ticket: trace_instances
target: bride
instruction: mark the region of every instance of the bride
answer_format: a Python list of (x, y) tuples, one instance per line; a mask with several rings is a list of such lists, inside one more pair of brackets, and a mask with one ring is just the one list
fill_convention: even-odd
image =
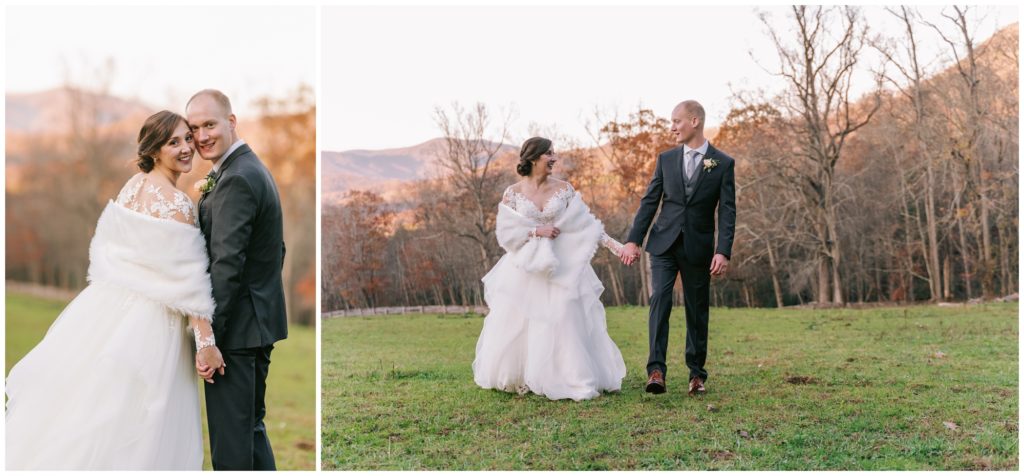
[(618, 255), (622, 245), (607, 236), (600, 221), (595, 218), (569, 183), (549, 177), (556, 160), (550, 140), (534, 136), (523, 144), (516, 172), (525, 178), (506, 189), (498, 211), (496, 232), (499, 243), (507, 252), (483, 279), (489, 312), (477, 343), (473, 369), (475, 381), (480, 387), (520, 393), (533, 392), (553, 400), (562, 399), (584, 400), (596, 397), (603, 391), (618, 391), (626, 371), (621, 353), (608, 335), (604, 309), (599, 298), (604, 288), (589, 262), (601, 244)]
[(8, 470), (45, 469), (107, 470), (120, 469), (200, 470), (202, 466), (203, 447), (193, 342), (209, 368), (199, 366), (203, 378), (211, 382), (215, 368), (223, 372), (222, 359), (212, 337), (211, 318), (214, 308), (204, 240), (196, 225), (192, 201), (174, 186), (181, 174), (191, 171), (194, 147), (186, 120), (177, 114), (164, 110), (148, 118), (139, 133), (138, 165), (142, 172), (132, 177), (101, 214), (90, 246), (89, 285), (67, 306), (50, 328), (42, 341), (11, 369), (6, 382), (6, 465)]

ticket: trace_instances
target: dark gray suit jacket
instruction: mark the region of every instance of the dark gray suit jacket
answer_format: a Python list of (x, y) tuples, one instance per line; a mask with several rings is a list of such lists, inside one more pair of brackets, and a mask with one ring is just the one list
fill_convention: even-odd
[[(709, 265), (715, 253), (721, 253), (729, 259), (733, 242), (736, 217), (734, 173), (735, 160), (709, 144), (704, 160), (717, 159), (718, 165), (705, 172), (702, 162), (697, 168), (699, 173), (693, 193), (687, 196), (683, 168), (683, 147), (679, 146), (659, 154), (653, 177), (636, 214), (627, 241), (641, 245), (650, 228), (646, 249), (653, 254), (665, 254), (681, 233), (684, 233), (684, 250), (687, 261), (694, 264)], [(718, 238), (716, 246), (714, 238), (716, 208), (718, 213)], [(660, 203), (661, 211), (652, 228), (651, 223)]]
[(268, 346), (287, 337), (287, 322), (282, 270), (285, 252), (282, 211), (277, 187), (269, 171), (247, 145), (242, 145), (224, 159), (216, 175), (214, 188), (199, 200), (199, 220), (210, 258), (210, 271), (216, 307), (212, 324), (218, 347), (229, 350)]

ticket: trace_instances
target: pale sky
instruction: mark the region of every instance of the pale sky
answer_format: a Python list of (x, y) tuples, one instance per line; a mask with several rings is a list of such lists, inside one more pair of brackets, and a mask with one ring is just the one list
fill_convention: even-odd
[[(481, 101), (493, 112), (515, 110), (511, 142), (525, 140), (531, 123), (549, 127), (588, 143), (584, 123), (597, 108), (624, 116), (641, 104), (665, 118), (679, 101), (690, 98), (700, 100), (707, 110), (709, 126), (719, 124), (728, 112), (733, 91), (778, 91), (784, 83), (764, 70), (776, 66), (777, 56), (756, 11), (770, 12), (774, 25), (788, 26), (785, 7), (624, 7), (322, 7), (322, 40), (321, 143), (324, 150), (379, 149), (414, 145), (440, 135), (432, 116), (435, 108), (456, 101), (467, 107)], [(984, 7), (985, 17), (977, 23), (977, 39), (985, 39), (996, 29), (1019, 20), (1016, 7)], [(895, 21), (879, 7), (863, 7), (873, 29), (898, 35)], [(860, 75), (856, 89), (866, 92), (872, 83), (867, 73)], [(940, 7), (921, 7), (922, 12), (937, 20)]]
[(117, 96), (138, 99), (149, 105), (181, 112), (192, 93), (205, 88), (219, 88), (231, 98), (236, 114), (242, 117), (253, 113), (252, 101), (263, 96), (284, 97), (301, 85), (315, 86), (316, 80), (316, 7), (196, 6), (183, 5), (172, 7), (144, 6), (69, 7), (63, 6), (6, 6), (6, 93), (33, 92), (63, 86), (69, 74), (76, 81), (95, 87), (97, 70), (110, 58), (115, 66), (109, 91)]

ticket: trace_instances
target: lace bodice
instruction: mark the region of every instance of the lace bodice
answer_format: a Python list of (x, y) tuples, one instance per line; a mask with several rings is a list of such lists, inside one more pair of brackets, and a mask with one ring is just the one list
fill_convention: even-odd
[(550, 225), (556, 220), (560, 213), (566, 209), (575, 192), (571, 185), (567, 185), (553, 194), (540, 209), (524, 194), (518, 191), (517, 185), (513, 185), (507, 188), (503, 195), (502, 203), (523, 215), (535, 220), (544, 225)]
[(190, 198), (183, 192), (175, 188), (163, 186), (153, 183), (145, 173), (139, 173), (127, 182), (118, 195), (116, 202), (126, 208), (161, 219), (172, 220), (196, 226), (195, 208)]
[[(543, 225), (552, 225), (562, 212), (567, 209), (572, 199), (575, 195), (575, 191), (571, 184), (566, 183), (564, 187), (552, 194), (540, 209), (524, 194), (519, 191), (518, 184), (510, 185), (503, 193), (502, 203), (511, 208), (520, 214), (532, 219)], [(600, 244), (619, 256), (623, 245), (603, 232)]]

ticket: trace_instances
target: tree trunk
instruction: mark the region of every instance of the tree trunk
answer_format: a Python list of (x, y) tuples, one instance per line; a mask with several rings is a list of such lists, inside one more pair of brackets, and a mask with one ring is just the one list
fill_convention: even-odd
[(1010, 232), (1007, 228), (1005, 222), (996, 220), (1000, 224), (997, 228), (999, 235), (999, 245), (998, 247), (1000, 259), (1001, 290), (1000, 294), (1005, 295), (1010, 294), (1015, 287), (1012, 284), (1011, 277), (1010, 258)]
[(781, 308), (783, 307), (783, 296), (781, 286), (779, 281), (777, 267), (772, 246), (768, 243), (766, 243), (769, 260), (769, 268), (772, 280), (774, 295), (775, 295), (776, 307)]
[(952, 268), (951, 257), (948, 253), (944, 256), (943, 265), (943, 301), (950, 301), (953, 299), (952, 284)]
[(970, 254), (964, 229), (964, 222), (963, 218), (958, 218), (957, 221), (960, 241), (961, 253), (963, 264), (963, 274), (966, 290), (966, 295), (965, 300), (969, 300), (973, 297), (972, 280), (973, 277), (969, 267)]
[(820, 304), (826, 304), (830, 302), (830, 274), (827, 256), (823, 255), (819, 257), (818, 284), (817, 289), (818, 296), (816, 301)]
[(935, 214), (935, 181), (931, 154), (928, 154), (926, 165), (925, 215), (927, 232), (927, 255), (928, 270), (930, 277), (931, 301), (943, 301), (947, 299), (943, 293), (941, 285), (943, 277), (940, 271), (940, 262), (937, 220)]
[[(835, 220), (832, 218), (829, 223), (829, 234), (832, 241), (830, 250), (832, 277), (833, 290), (832, 303), (839, 305), (844, 305), (845, 301), (844, 297), (844, 293), (840, 271), (841, 259), (841, 252)], [(832, 211), (828, 214), (832, 215)]]
[(652, 276), (651, 265), (648, 254), (645, 252), (640, 252), (641, 264), (641, 290), (639, 302), (641, 306), (648, 306), (650, 297), (652, 292)]
[(995, 297), (994, 280), (996, 268), (995, 263), (992, 257), (991, 232), (989, 224), (989, 201), (987, 195), (984, 165), (984, 161), (978, 158), (978, 174), (980, 210), (980, 220), (982, 249), (981, 268), (979, 275), (981, 283), (983, 295), (987, 300)]
[(610, 264), (607, 264), (606, 267), (611, 285), (612, 289), (613, 305), (618, 306), (622, 306), (622, 296), (621, 285), (614, 267)]

